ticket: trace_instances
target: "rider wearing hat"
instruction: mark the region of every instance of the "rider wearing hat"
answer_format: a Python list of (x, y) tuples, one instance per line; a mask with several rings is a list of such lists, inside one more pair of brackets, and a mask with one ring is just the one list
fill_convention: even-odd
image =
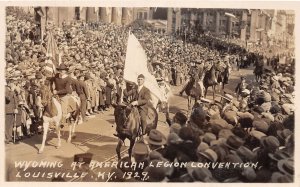
[(62, 119), (62, 123), (64, 123), (68, 112), (68, 108), (69, 102), (68, 102), (70, 97), (69, 96), (72, 92), (72, 88), (71, 86), (73, 82), (71, 77), (69, 77), (67, 73), (68, 72), (68, 68), (65, 64), (61, 63), (59, 67), (57, 67), (58, 75), (57, 73), (53, 80), (55, 87), (55, 88), (53, 91), (53, 93), (59, 96), (61, 102), (63, 115)]

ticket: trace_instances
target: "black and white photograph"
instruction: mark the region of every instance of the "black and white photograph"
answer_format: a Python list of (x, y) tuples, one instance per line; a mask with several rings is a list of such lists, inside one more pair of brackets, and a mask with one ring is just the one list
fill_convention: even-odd
[(4, 33), (4, 80), (5, 100), (3, 108), (3, 140), (5, 153), (2, 157), (5, 182), (60, 182), (116, 182), (208, 183), (294, 183), (298, 180), (295, 174), (295, 149), (296, 69), (295, 40), (296, 10), (281, 8), (202, 8), (200, 3), (193, 7), (163, 6), (155, 7), (102, 6), (100, 2), (97, 6), (53, 6), (5, 6)]

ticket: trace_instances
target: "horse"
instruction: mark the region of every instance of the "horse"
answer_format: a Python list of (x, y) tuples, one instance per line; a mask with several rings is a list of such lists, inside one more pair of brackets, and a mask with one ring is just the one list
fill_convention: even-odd
[[(39, 108), (40, 112), (41, 111), (43, 126), (43, 135), (42, 144), (39, 150), (39, 153), (42, 153), (44, 149), (48, 131), (50, 124), (54, 125), (57, 133), (58, 139), (57, 147), (58, 149), (61, 145), (61, 140), (60, 136), (61, 136), (60, 132), (61, 128), (60, 123), (62, 119), (63, 115), (61, 103), (59, 102), (59, 98), (53, 94), (52, 93), (49, 87), (45, 86), (41, 89), (40, 95), (36, 99), (40, 101)], [(66, 119), (69, 125), (69, 135), (67, 141), (69, 143), (70, 143), (72, 138), (75, 138), (75, 127), (78, 123), (79, 122), (80, 110), (80, 100), (79, 98), (74, 96), (70, 96), (70, 99), (74, 99), (75, 104), (76, 106), (75, 110), (72, 111), (67, 114)]]
[(202, 97), (199, 85), (196, 82), (195, 78), (192, 76), (190, 76), (189, 79), (189, 81), (186, 86), (185, 90), (184, 90), (186, 94), (188, 97), (188, 109), (192, 108), (191, 107), (192, 102), (192, 98), (194, 98), (195, 102), (195, 103)]
[(225, 84), (228, 84), (229, 76), (229, 66), (225, 66), (227, 67), (221, 69), (217, 69), (216, 72), (217, 82), (221, 84), (222, 84), (222, 90), (224, 90), (225, 86)]
[[(131, 157), (132, 153), (132, 149), (137, 139), (139, 139), (143, 136), (141, 128), (141, 121), (139, 112), (137, 107), (129, 105), (119, 104), (118, 105), (114, 104), (113, 103), (114, 110), (114, 114), (116, 126), (116, 131), (118, 132), (119, 140), (116, 148), (116, 152), (119, 160), (121, 159), (121, 155), (120, 153), (122, 145), (125, 140), (125, 139), (129, 139), (130, 143), (130, 146), (128, 150), (129, 157)], [(157, 127), (158, 118), (158, 114), (155, 108), (151, 106), (151, 107), (148, 108), (148, 115), (146, 130), (145, 132), (148, 136), (152, 129), (156, 129)]]
[(264, 69), (263, 65), (259, 64), (261, 63), (256, 63), (254, 71), (254, 74), (257, 82), (261, 82), (260, 81), (262, 78), (262, 76)]
[(228, 84), (229, 76), (229, 66), (227, 66), (224, 68), (217, 68), (215, 64), (212, 64), (211, 68), (207, 71), (206, 72), (204, 77), (203, 84), (205, 88), (205, 92), (204, 97), (208, 96), (207, 95), (207, 92), (209, 87), (212, 87), (213, 93), (213, 100), (215, 100), (215, 91), (216, 85), (221, 84), (222, 84), (222, 90), (224, 90), (225, 86), (225, 84)]
[(207, 95), (207, 92), (209, 87), (212, 87), (213, 93), (213, 100), (215, 100), (215, 88), (218, 83), (216, 75), (216, 71), (214, 63), (209, 70), (205, 72), (205, 77), (204, 75), (203, 83), (205, 90), (204, 97), (208, 96)]

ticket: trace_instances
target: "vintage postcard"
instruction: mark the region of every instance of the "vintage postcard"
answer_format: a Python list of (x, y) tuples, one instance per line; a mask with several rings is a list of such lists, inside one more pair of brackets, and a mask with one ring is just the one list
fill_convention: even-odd
[(297, 30), (297, 6), (280, 6), (280, 2), (246, 3), (223, 2), (183, 3), (138, 3), (94, 2), (88, 3), (50, 2), (3, 3), (4, 18), (2, 26), (3, 80), (3, 136), (2, 142), (4, 149), (2, 172), (4, 183), (21, 182), (25, 185), (30, 182), (73, 182), (107, 182), (115, 185), (120, 182), (193, 183), (221, 184), (226, 183), (262, 183), (266, 184), (283, 183), (296, 187), (300, 179), (296, 172), (297, 131), (296, 114), (296, 50)]

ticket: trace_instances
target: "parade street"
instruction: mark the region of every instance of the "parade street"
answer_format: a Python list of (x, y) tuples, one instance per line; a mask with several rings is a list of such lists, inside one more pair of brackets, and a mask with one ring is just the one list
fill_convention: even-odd
[[(115, 131), (115, 122), (113, 114), (113, 107), (109, 110), (101, 113), (76, 127), (76, 137), (71, 143), (67, 143), (66, 141), (68, 134), (68, 127), (65, 126), (62, 132), (62, 146), (58, 149), (55, 147), (57, 143), (57, 136), (55, 132), (50, 132), (46, 141), (45, 151), (41, 154), (38, 154), (38, 150), (41, 145), (42, 135), (34, 136), (29, 139), (25, 139), (18, 144), (9, 144), (5, 146), (8, 180), (11, 181), (31, 181), (33, 176), (23, 177), (22, 172), (24, 175), (24, 168), (18, 168), (15, 162), (32, 161), (45, 161), (54, 162), (61, 161), (64, 165), (61, 167), (55, 167), (55, 172), (60, 172), (72, 171), (71, 165), (75, 154), (89, 152), (93, 154), (93, 160), (100, 162), (117, 160), (115, 150), (117, 143), (117, 138), (113, 134)], [(181, 98), (178, 93), (182, 86), (173, 86), (172, 91), (173, 95), (170, 100), (170, 108), (171, 118), (179, 110), (187, 114), (187, 101), (185, 93)], [(247, 82), (255, 81), (253, 74), (253, 68), (251, 67), (247, 69), (233, 70), (230, 76), (229, 82), (230, 84), (225, 86), (225, 92), (233, 94), (235, 87), (240, 80), (240, 76), (242, 75), (246, 77)], [(169, 127), (165, 121), (165, 115), (159, 112), (158, 130), (165, 134), (166, 137), (169, 132)], [(48, 168), (29, 168), (25, 171), (44, 172)], [(40, 181), (51, 181), (51, 179), (39, 176), (33, 180)], [(128, 142), (125, 141), (124, 151), (128, 146)], [(208, 98), (211, 99), (211, 93), (208, 91)], [(124, 152), (123, 156), (127, 155), (127, 151)], [(73, 179), (71, 178), (65, 178), (68, 181)], [(17, 171), (21, 171), (19, 175)]]

